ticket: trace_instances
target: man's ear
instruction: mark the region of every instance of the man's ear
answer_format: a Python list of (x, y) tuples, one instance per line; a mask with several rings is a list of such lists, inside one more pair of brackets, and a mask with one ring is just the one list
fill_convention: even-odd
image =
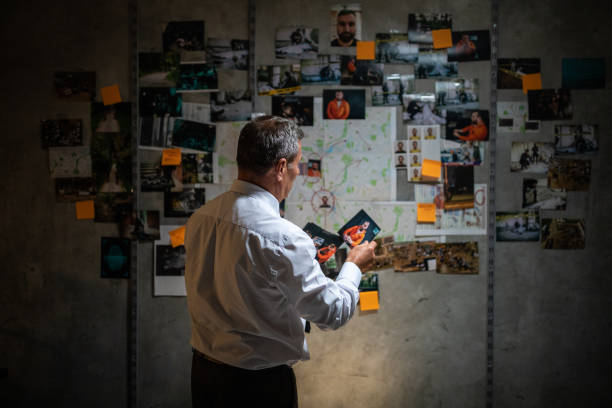
[(287, 160), (286, 158), (282, 158), (275, 164), (274, 168), (275, 174), (277, 180), (280, 181), (286, 172), (287, 170)]

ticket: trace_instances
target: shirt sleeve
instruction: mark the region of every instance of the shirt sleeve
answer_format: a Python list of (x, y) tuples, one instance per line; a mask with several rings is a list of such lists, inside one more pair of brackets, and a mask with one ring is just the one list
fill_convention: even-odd
[(325, 276), (315, 258), (315, 249), (311, 239), (305, 234), (292, 237), (292, 241), (280, 249), (280, 264), (276, 274), (276, 280), (277, 286), (295, 308), (300, 316), (316, 324), (319, 328), (335, 330), (348, 322), (354, 313), (359, 297), (358, 287), (361, 276), (361, 272), (358, 266), (351, 262), (345, 262), (335, 282)]

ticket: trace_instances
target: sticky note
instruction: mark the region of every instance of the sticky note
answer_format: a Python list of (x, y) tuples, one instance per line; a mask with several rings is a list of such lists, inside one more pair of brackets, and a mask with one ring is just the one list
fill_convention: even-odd
[(360, 310), (363, 311), (374, 310), (378, 310), (379, 308), (378, 291), (367, 291), (363, 292), (360, 292)]
[(433, 42), (433, 48), (436, 49), (449, 48), (453, 46), (452, 39), (451, 29), (440, 29), (438, 30), (433, 30), (431, 31)]
[(526, 94), (530, 90), (541, 90), (542, 86), (541, 73), (534, 74), (527, 74), (523, 75), (522, 79), (523, 91)]
[(76, 202), (76, 219), (94, 219), (95, 212), (94, 207), (94, 200), (88, 200)]
[(356, 49), (357, 54), (356, 57), (357, 60), (375, 60), (375, 41), (358, 41)]
[(101, 88), (101, 93), (104, 106), (120, 103), (121, 99), (119, 89), (117, 85), (112, 85), (110, 86)]
[(169, 231), (169, 235), (172, 248), (182, 245), (184, 245), (185, 237), (185, 232), (186, 228), (187, 227), (183, 226), (176, 229)]
[(436, 219), (436, 207), (434, 203), (417, 203), (417, 223), (435, 223)]
[(162, 163), (161, 161), (162, 166), (177, 166), (181, 164), (181, 148), (172, 148), (170, 149), (164, 149), (162, 153)]
[(441, 174), (441, 163), (442, 162), (428, 159), (423, 159), (422, 168), (422, 177), (425, 177), (439, 179)]

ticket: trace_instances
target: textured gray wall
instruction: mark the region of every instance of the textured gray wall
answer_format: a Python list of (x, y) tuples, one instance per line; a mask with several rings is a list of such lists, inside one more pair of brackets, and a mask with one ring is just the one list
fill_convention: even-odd
[[(7, 9), (1, 27), (6, 49), (2, 84), (4, 133), (0, 143), (6, 159), (1, 162), (3, 283), (0, 294), (0, 370), (0, 401), (28, 407), (38, 403), (65, 406), (125, 406), (127, 402), (127, 281), (99, 279), (99, 237), (118, 233), (114, 225), (75, 220), (73, 204), (55, 204), (52, 180), (48, 176), (46, 152), (40, 148), (39, 120), (57, 117), (82, 117), (89, 140), (89, 105), (57, 102), (52, 89), (53, 71), (79, 69), (97, 71), (98, 87), (118, 82), (123, 96), (130, 94), (128, 9), (125, 0), (85, 2), (67, 1), (60, 5), (39, 1)], [(587, 249), (579, 251), (540, 250), (537, 244), (497, 243), (495, 363), (495, 406), (503, 407), (576, 406), (609, 406), (608, 345), (612, 328), (609, 266), (612, 254), (608, 248), (611, 192), (606, 181), (612, 165), (605, 159), (612, 151), (607, 113), (612, 110), (609, 80), (606, 90), (574, 91), (575, 123), (598, 123), (601, 131), (601, 151), (594, 159), (590, 192), (570, 194), (567, 212), (550, 214), (587, 217)], [(307, 336), (313, 360), (296, 365), (301, 407), (329, 407), (473, 407), (485, 405), (486, 241), (480, 237), (481, 275), (473, 276), (380, 273), (381, 311), (374, 313), (357, 313), (352, 322), (335, 333), (315, 330)], [(610, 24), (595, 2), (503, 0), (500, 9), (500, 57), (541, 57), (544, 87), (560, 87), (562, 56), (610, 56)], [(184, 298), (152, 298), (152, 245), (139, 245), (140, 337), (140, 386), (142, 407), (189, 406), (189, 323)], [(220, 1), (140, 1), (140, 50), (152, 52), (161, 48), (161, 21), (204, 19), (207, 36), (247, 38), (247, 0)], [(364, 12), (363, 38), (371, 40), (377, 31), (404, 30), (409, 12), (438, 11), (452, 12), (454, 30), (489, 28), (489, 2), (482, 0), (377, 2), (361, 1)], [(258, 0), (256, 63), (274, 64), (273, 41), (276, 26), (302, 24), (321, 28), (321, 53), (327, 52), (329, 8), (335, 1), (291, 1), (283, 3)], [(498, 136), (497, 174), (498, 178), (497, 201), (500, 211), (520, 208), (521, 176), (509, 173), (509, 147), (512, 140), (552, 140), (552, 124), (546, 122), (537, 136)], [(488, 62), (460, 63), (460, 76), (481, 78), (481, 106), (488, 108)], [(236, 90), (246, 84), (246, 75), (239, 73), (222, 77), (220, 82)], [(521, 91), (500, 91), (499, 100), (521, 100)], [(257, 99), (258, 110), (269, 111), (269, 96)], [(487, 166), (477, 171), (477, 181), (487, 182)], [(431, 81), (418, 81), (420, 90), (432, 89)], [(321, 90), (313, 87), (301, 94), (317, 94)], [(156, 198), (143, 196), (143, 206)], [(399, 189), (406, 198), (406, 185)]]

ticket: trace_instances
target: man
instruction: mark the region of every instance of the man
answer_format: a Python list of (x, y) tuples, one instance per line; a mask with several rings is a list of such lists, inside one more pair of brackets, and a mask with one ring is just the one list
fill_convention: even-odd
[(347, 119), (350, 113), (350, 106), (348, 102), (343, 99), (343, 92), (339, 90), (335, 92), (335, 99), (330, 101), (327, 106), (326, 112), (328, 119)]
[(197, 210), (187, 223), (185, 240), (186, 256), (185, 277), (188, 307), (191, 318), (191, 344), (194, 350), (192, 365), (192, 399), (194, 407), (240, 407), (244, 406), (297, 407), (297, 394), (292, 364), (310, 358), (304, 333), (305, 318), (323, 328), (337, 329), (350, 319), (359, 298), (358, 287), (362, 268), (373, 260), (375, 243), (365, 243), (351, 250), (336, 280), (332, 281), (324, 276), (315, 258), (316, 252), (312, 239), (300, 228), (279, 216), (279, 203), (287, 197), (299, 172), (302, 131), (290, 120), (264, 115), (246, 124), (240, 133), (237, 150), (238, 178), (228, 191)]
[(405, 162), (404, 161), (404, 156), (403, 154), (399, 154), (398, 153), (397, 158), (396, 168), (405, 168), (406, 166)]
[(370, 224), (369, 221), (365, 221), (361, 224), (355, 225), (346, 229), (343, 233), (343, 237), (344, 241), (352, 247), (358, 246), (364, 239)]
[(454, 137), (456, 137), (461, 140), (468, 141), (485, 141), (488, 135), (488, 131), (487, 127), (478, 111), (473, 111), (471, 115), (471, 124), (461, 129), (454, 129), (453, 132)]
[(355, 11), (344, 9), (338, 12), (336, 18), (336, 32), (337, 38), (331, 41), (331, 46), (336, 47), (355, 47), (357, 42), (359, 39), (355, 38), (357, 21)]
[(403, 142), (402, 141), (398, 141), (397, 144), (397, 148), (395, 153), (405, 153), (404, 146)]

